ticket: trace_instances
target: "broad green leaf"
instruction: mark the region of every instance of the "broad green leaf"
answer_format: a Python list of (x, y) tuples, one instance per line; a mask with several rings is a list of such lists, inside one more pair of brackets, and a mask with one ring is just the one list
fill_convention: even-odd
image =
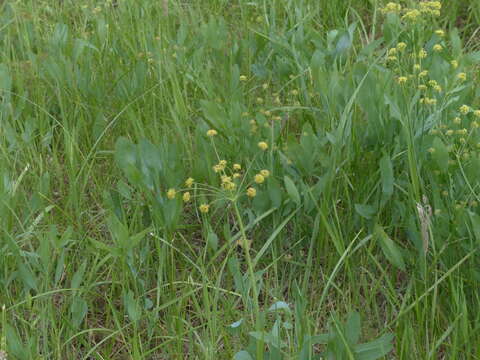
[(433, 141), (433, 150), (432, 157), (439, 167), (442, 172), (446, 172), (448, 170), (448, 166), (449, 156), (447, 148), (440, 138), (436, 137), (435, 137)]
[(210, 249), (214, 250), (212, 251), (217, 251), (218, 249), (218, 237), (214, 231), (210, 229), (207, 236), (207, 243)]
[(24, 284), (27, 289), (31, 289), (38, 290), (37, 283), (37, 279), (31, 270), (28, 266), (24, 264), (20, 264), (19, 267), (19, 272), (20, 276), (24, 283)]
[(131, 320), (135, 322), (139, 320), (141, 316), (141, 309), (137, 301), (134, 297), (134, 295), (132, 291), (128, 291), (128, 292), (124, 297), (124, 305), (126, 309), (128, 315)]
[(74, 289), (78, 289), (80, 286), (83, 280), (83, 279), (87, 264), (87, 260), (85, 260), (80, 266), (78, 270), (75, 273), (72, 278), (71, 284), (71, 288)]
[(300, 205), (301, 199), (300, 200), (300, 195), (293, 181), (286, 175), (284, 177), (284, 183), (288, 194), (293, 201), (298, 205)]
[(374, 234), (382, 249), (384, 254), (389, 261), (395, 266), (405, 272), (405, 265), (402, 254), (400, 250), (394, 242), (389, 237), (381, 226), (377, 224), (374, 229)]
[(345, 336), (348, 343), (348, 344), (352, 346), (356, 344), (359, 340), (361, 332), (361, 329), (360, 324), (361, 326), (360, 314), (357, 312), (351, 312), (349, 315), (345, 325)]
[(382, 192), (387, 195), (390, 196), (393, 192), (394, 181), (393, 168), (391, 160), (389, 155), (385, 154), (382, 158), (379, 163), (380, 167), (382, 186)]
[(477, 243), (480, 243), (480, 217), (479, 215), (472, 212), (469, 212), (470, 220), (472, 224), (473, 232), (477, 241)]
[(81, 298), (76, 296), (77, 297), (74, 297), (70, 308), (70, 312), (72, 317), (72, 322), (75, 327), (79, 327), (86, 315), (88, 311), (88, 306), (85, 300)]
[(376, 208), (370, 205), (364, 204), (355, 204), (355, 209), (358, 214), (367, 219), (371, 219), (375, 214), (376, 212)]
[(250, 354), (247, 351), (243, 350), (238, 352), (234, 355), (234, 360), (254, 360)]
[(393, 348), (392, 340), (395, 337), (391, 334), (386, 334), (378, 339), (368, 343), (358, 345), (354, 347), (355, 357), (356, 360), (375, 360), (380, 358), (388, 354)]
[(288, 312), (290, 312), (290, 308), (288, 304), (286, 302), (282, 301), (278, 301), (270, 306), (268, 310), (269, 311), (275, 311), (284, 310)]

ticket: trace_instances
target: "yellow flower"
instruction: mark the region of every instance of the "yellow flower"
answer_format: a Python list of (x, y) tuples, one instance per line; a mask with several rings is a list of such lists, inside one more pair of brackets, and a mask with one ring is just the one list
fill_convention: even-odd
[(480, 119), (480, 110), (475, 110), (473, 113), (475, 117), (479, 117)]
[(242, 81), (247, 81), (247, 76), (243, 75), (240, 75), (239, 80)]
[(396, 49), (399, 51), (403, 51), (407, 46), (408, 45), (404, 42), (399, 42), (397, 45)]
[(224, 175), (222, 176), (221, 177), (221, 181), (222, 183), (226, 183), (231, 182), (231, 177), (229, 176)]
[(241, 170), (241, 165), (236, 163), (234, 164), (233, 165), (233, 169), (239, 171), (237, 170)]
[(426, 58), (428, 54), (427, 53), (424, 49), (421, 49), (418, 54), (418, 56), (421, 60), (422, 59)]
[(409, 9), (402, 17), (402, 19), (405, 20), (414, 22), (416, 21), (418, 17), (422, 16), (421, 15), (420, 11), (416, 9)]
[(387, 61), (392, 62), (396, 61), (399, 59), (395, 56), (388, 56), (387, 59)]
[(419, 71), (421, 68), (420, 64), (415, 64), (413, 67), (413, 68), (415, 71)]
[(200, 212), (203, 213), (208, 213), (209, 211), (209, 207), (211, 207), (207, 204), (201, 204), (199, 207)]
[(460, 124), (461, 122), (461, 121), (460, 117), (455, 117), (453, 120), (454, 123), (456, 124)]
[(266, 142), (262, 141), (258, 143), (258, 147), (262, 150), (264, 151), (268, 149), (268, 144)]
[(297, 91), (299, 90), (295, 89), (290, 92), (292, 94), (290, 95), (296, 96), (300, 93)]
[(254, 181), (259, 184), (263, 183), (265, 180), (264, 176), (260, 174), (256, 174), (254, 178)]
[(442, 87), (439, 85), (435, 85), (433, 88), (435, 91), (440, 93), (441, 91), (442, 93)]
[(433, 80), (431, 80), (427, 83), (431, 86), (434, 87), (438, 85), (437, 81)]
[(172, 188), (170, 188), (167, 192), (167, 198), (171, 200), (175, 198), (176, 194), (176, 190)]
[(259, 104), (263, 104), (264, 101), (263, 98), (259, 97), (256, 99), (256, 102)]
[(392, 56), (396, 55), (397, 51), (397, 49), (395, 48), (390, 48), (388, 52), (388, 55), (391, 56)]
[(471, 108), (467, 105), (462, 105), (459, 109), (460, 113), (465, 115), (469, 113), (470, 109)]
[(223, 169), (220, 165), (216, 164), (218, 165), (214, 165), (213, 168), (214, 172), (217, 173), (223, 170)]
[(252, 198), (256, 196), (256, 192), (257, 193), (255, 188), (251, 187), (249, 187), (246, 192), (247, 196)]
[(191, 198), (191, 194), (189, 192), (185, 192), (182, 197), (183, 201), (185, 202), (189, 202)]
[(436, 52), (441, 52), (443, 49), (442, 45), (438, 44), (437, 44), (433, 46), (433, 50)]
[(188, 188), (192, 187), (193, 183), (194, 183), (194, 179), (191, 177), (189, 177), (185, 182), (185, 186)]
[(445, 135), (450, 136), (452, 136), (454, 132), (454, 131), (450, 129), (451, 130), (447, 130), (445, 133)]
[(386, 4), (386, 5), (381, 11), (384, 13), (392, 13), (400, 12), (402, 7), (400, 6), (402, 5), (392, 2), (390, 2)]
[(456, 69), (458, 66), (458, 61), (456, 60), (452, 60), (450, 63), (453, 68)]
[(427, 90), (427, 86), (422, 84), (421, 83), (418, 87), (419, 90), (423, 91)]
[(420, 78), (424, 77), (428, 75), (428, 70), (423, 70), (425, 71), (421, 71), (418, 75)]
[(439, 29), (435, 31), (435, 34), (440, 37), (443, 37), (445, 34), (443, 30), (441, 29)]
[(260, 173), (264, 178), (268, 178), (270, 174), (269, 170), (264, 169), (260, 171)]
[(223, 189), (228, 190), (234, 190), (236, 186), (236, 184), (230, 181), (226, 181), (228, 182), (223, 182), (221, 186), (222, 186)]
[(227, 163), (227, 161), (225, 160), (221, 160), (218, 162), (220, 163), (218, 164), (224, 168), (226, 167)]
[(238, 178), (242, 175), (239, 173), (233, 173), (233, 175), (232, 175), (234, 179)]
[(403, 84), (407, 82), (408, 78), (404, 76), (401, 76), (397, 78), (398, 85), (399, 84)]
[(211, 129), (207, 131), (207, 136), (209, 137), (213, 137), (217, 135), (218, 134), (216, 130), (215, 129)]
[(466, 73), (462, 72), (458, 74), (457, 77), (460, 81), (464, 81), (468, 78), (467, 77)]
[(473, 121), (471, 124), (471, 127), (474, 128), (479, 128), (480, 126), (478, 122), (477, 121)]
[(269, 86), (269, 84), (267, 83), (263, 83), (262, 86), (262, 87), (265, 91)]

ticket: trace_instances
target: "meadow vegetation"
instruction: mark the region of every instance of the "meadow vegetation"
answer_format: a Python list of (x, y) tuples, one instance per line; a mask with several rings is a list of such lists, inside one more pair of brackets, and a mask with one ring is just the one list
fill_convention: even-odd
[(264, 1), (54, 0), (0, 1), (0, 359), (234, 359), (238, 360), (315, 359), (480, 359), (480, 253), (480, 80), (479, 1), (281, 0)]

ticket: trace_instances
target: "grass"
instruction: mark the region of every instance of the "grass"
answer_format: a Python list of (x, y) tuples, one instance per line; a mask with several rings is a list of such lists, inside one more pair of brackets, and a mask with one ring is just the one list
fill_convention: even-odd
[[(0, 228), (0, 356), (16, 359), (319, 359), (480, 359), (479, 272), (480, 215), (479, 210), (480, 143), (478, 90), (480, 5), (476, 1), (442, 2), (441, 15), (433, 14), (437, 4), (402, 0), (402, 11), (387, 11), (382, 1), (222, 1), (185, 2), (144, 0), (92, 1), (35, 1), (0, 2)], [(408, 21), (406, 8), (422, 9), (431, 6)]]

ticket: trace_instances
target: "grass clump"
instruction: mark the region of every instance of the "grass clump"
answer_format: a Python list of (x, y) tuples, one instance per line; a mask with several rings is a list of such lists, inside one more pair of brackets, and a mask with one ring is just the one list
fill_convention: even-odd
[(480, 232), (479, 193), (480, 145), (479, 58), (475, 24), (480, 9), (476, 2), (405, 1), (395, 2), (308, 2), (227, 2), (214, 0), (198, 3), (120, 0), (116, 1), (2, 2), (0, 20), (0, 162), (0, 358), (27, 359), (286, 359), (479, 358), (479, 326), (477, 294)]

